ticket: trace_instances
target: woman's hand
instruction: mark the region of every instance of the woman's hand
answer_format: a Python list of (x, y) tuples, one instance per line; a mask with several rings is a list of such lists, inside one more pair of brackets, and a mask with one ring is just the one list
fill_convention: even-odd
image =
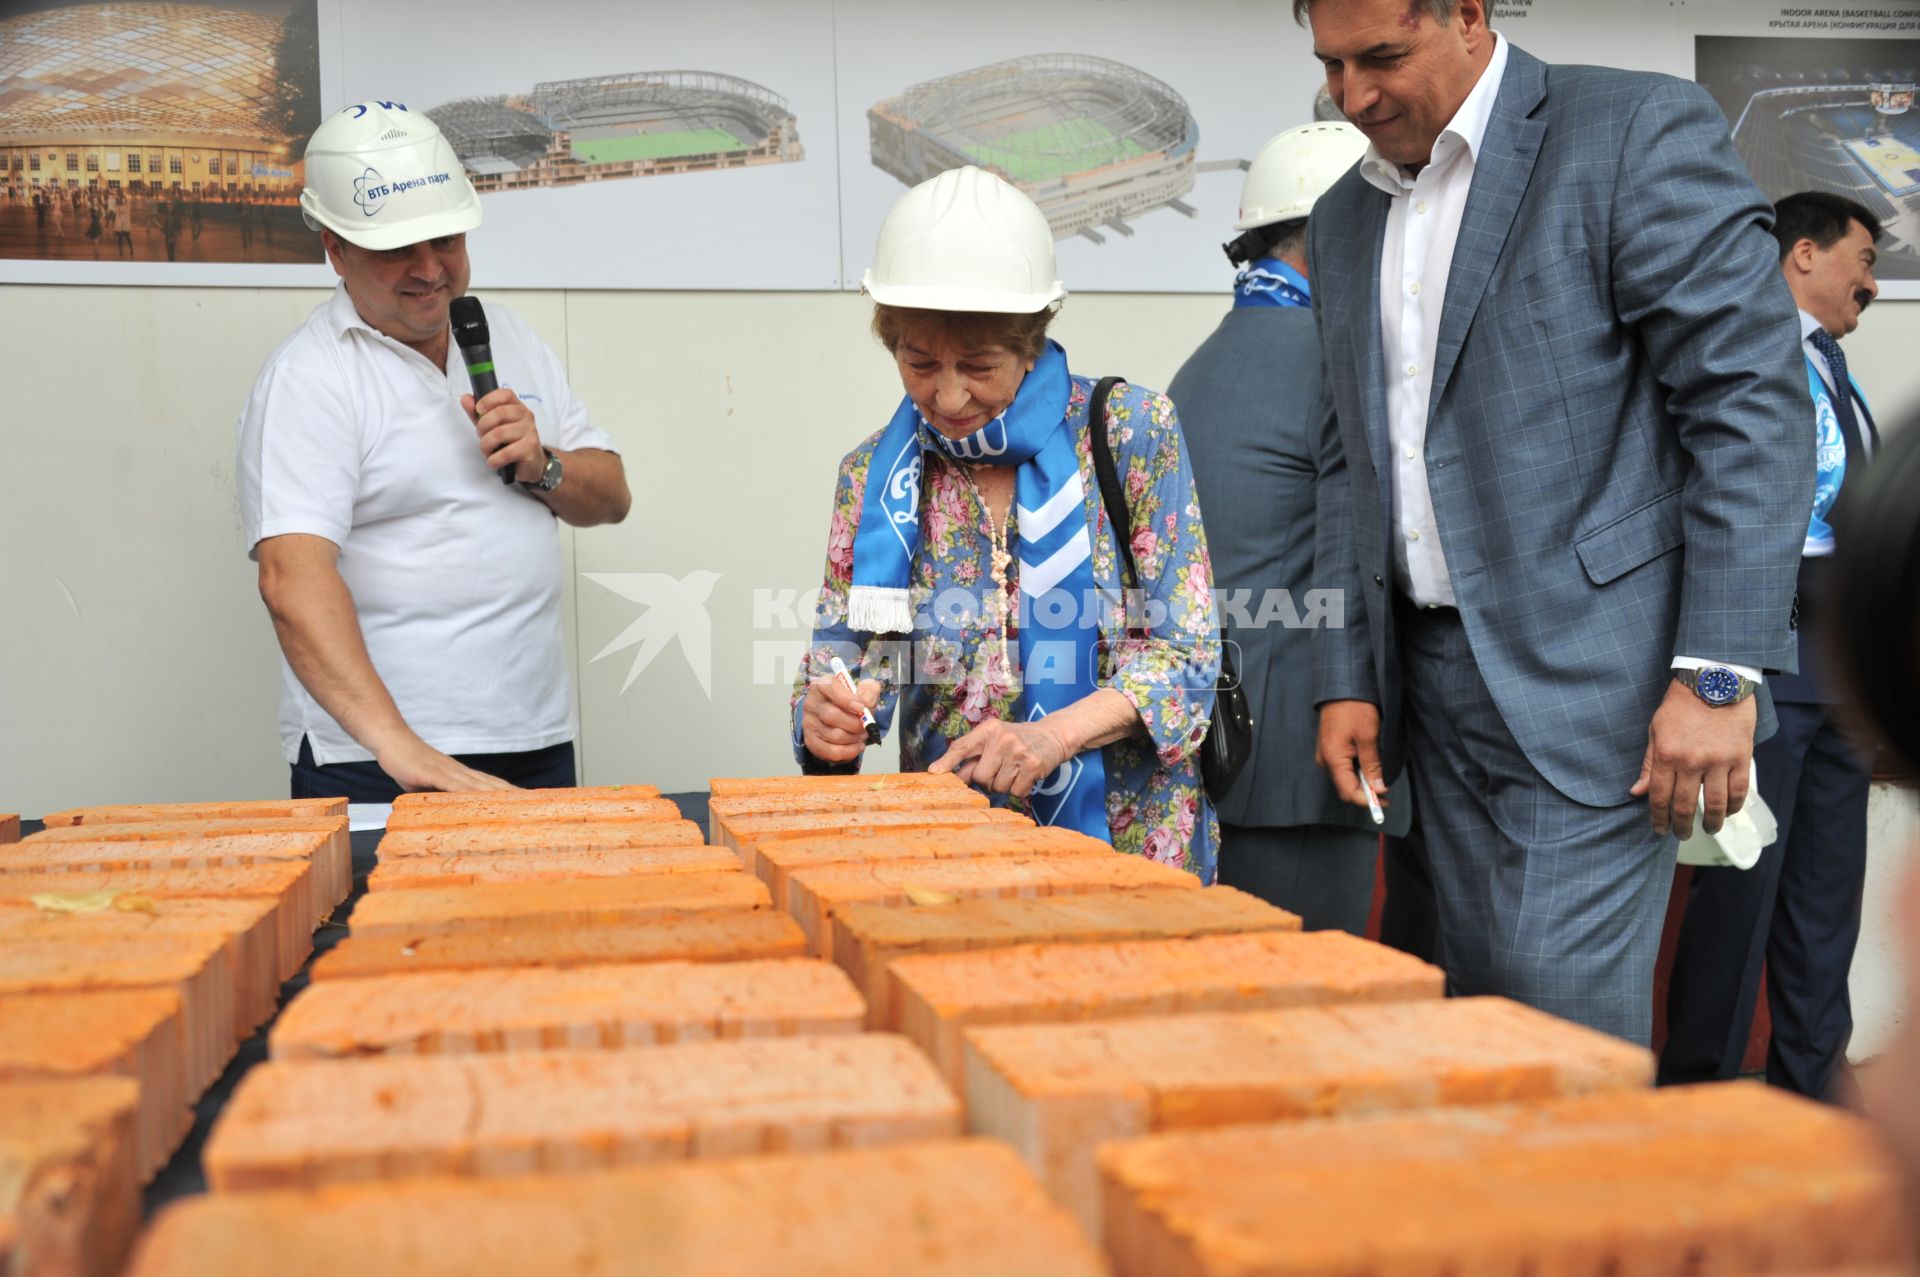
[(858, 759), (866, 748), (865, 725), (860, 710), (862, 703), (870, 712), (878, 703), (883, 684), (868, 678), (859, 682), (859, 697), (857, 701), (837, 676), (829, 675), (811, 681), (802, 712), (803, 741), (810, 754), (824, 761), (839, 763)]
[(1076, 753), (1045, 717), (1033, 722), (1016, 724), (990, 718), (950, 744), (945, 754), (927, 769), (933, 773), (953, 772), (965, 781), (991, 792), (1007, 793), (1025, 799), (1034, 787)]

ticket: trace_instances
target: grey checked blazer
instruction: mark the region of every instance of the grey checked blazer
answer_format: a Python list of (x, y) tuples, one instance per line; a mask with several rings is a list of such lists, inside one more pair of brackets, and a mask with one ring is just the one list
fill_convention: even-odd
[[(1314, 759), (1317, 730), (1311, 631), (1274, 622), (1275, 615), (1314, 619), (1307, 593), (1323, 584), (1313, 578), (1320, 427), (1320, 353), (1313, 315), (1301, 308), (1256, 307), (1231, 310), (1172, 380), (1167, 391), (1177, 407), (1207, 532), (1217, 602), (1243, 591), (1246, 628), (1234, 617), (1229, 637), (1238, 647), (1239, 671), (1255, 723), (1253, 748), (1245, 768), (1217, 805), (1220, 819), (1233, 825), (1270, 827), (1327, 824), (1375, 831), (1366, 809), (1343, 803)], [(1391, 804), (1387, 833), (1405, 833), (1412, 806), (1411, 800)], [(1291, 606), (1264, 613), (1269, 623), (1260, 626), (1265, 593), (1286, 590)]]
[[(1795, 667), (1790, 608), (1815, 476), (1796, 308), (1780, 275), (1769, 206), (1736, 157), (1723, 115), (1699, 86), (1665, 76), (1580, 66), (1549, 66), (1514, 47), (1477, 162), (1444, 299), (1429, 411), (1426, 464), (1444, 553), (1475, 660), (1506, 723), (1536, 769), (1563, 795), (1596, 807), (1627, 802), (1675, 654), (1777, 670)], [(1319, 529), (1320, 575), (1342, 574), (1353, 592), (1346, 629), (1316, 634), (1316, 699), (1366, 699), (1382, 706), (1389, 774), (1398, 767), (1400, 688), (1392, 625), (1391, 481), (1378, 291), (1380, 254), (1389, 199), (1354, 170), (1317, 204), (1308, 234), (1330, 412), (1323, 423), (1323, 481), (1347, 488)], [(1762, 695), (1760, 735), (1773, 731), (1772, 704)]]

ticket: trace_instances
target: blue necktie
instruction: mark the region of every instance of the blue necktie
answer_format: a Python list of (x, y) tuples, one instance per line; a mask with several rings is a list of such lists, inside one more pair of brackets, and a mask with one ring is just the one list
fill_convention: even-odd
[(1823, 329), (1815, 329), (1808, 339), (1828, 363), (1835, 393), (1833, 399), (1836, 415), (1843, 437), (1849, 469), (1866, 464), (1867, 458), (1854, 406), (1853, 395), (1845, 357), (1837, 340)]

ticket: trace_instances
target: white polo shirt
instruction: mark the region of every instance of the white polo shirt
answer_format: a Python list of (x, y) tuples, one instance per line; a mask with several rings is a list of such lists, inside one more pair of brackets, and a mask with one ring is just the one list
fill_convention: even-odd
[[(237, 472), (244, 536), (252, 559), (261, 540), (293, 532), (320, 536), (340, 546), (338, 568), (352, 594), (368, 654), (408, 725), (428, 743), (448, 754), (516, 752), (568, 742), (576, 730), (561, 627), (561, 560), (556, 518), (544, 503), (500, 479), (484, 462), (475, 429), (458, 403), (471, 384), (455, 349), (444, 369), (364, 323), (342, 285), (266, 362), (239, 422)], [(498, 378), (532, 408), (543, 443), (559, 449), (616, 449), (573, 396), (558, 358), (512, 311), (490, 302), (487, 311)], [(314, 700), (284, 660), (280, 728), (284, 756), (293, 763), (305, 735), (319, 764), (373, 759)]]

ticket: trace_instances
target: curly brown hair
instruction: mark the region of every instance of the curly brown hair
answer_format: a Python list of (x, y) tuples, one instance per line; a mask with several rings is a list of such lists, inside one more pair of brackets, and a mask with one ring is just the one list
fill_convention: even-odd
[(1032, 313), (957, 312), (909, 308), (876, 303), (872, 323), (873, 334), (892, 354), (910, 331), (926, 340), (943, 341), (965, 352), (1001, 347), (1026, 360), (1037, 359), (1045, 348), (1047, 330), (1059, 308), (1055, 304)]

